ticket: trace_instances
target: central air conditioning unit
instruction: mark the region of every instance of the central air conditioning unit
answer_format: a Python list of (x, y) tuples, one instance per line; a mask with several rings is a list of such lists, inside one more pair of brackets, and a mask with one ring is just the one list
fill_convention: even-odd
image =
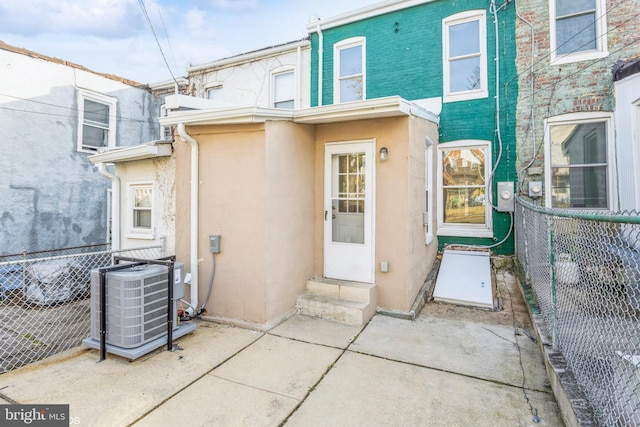
[[(106, 348), (108, 352), (132, 359), (136, 358), (166, 343), (168, 320), (167, 316), (168, 300), (168, 266), (156, 264), (143, 264), (120, 270), (107, 272), (105, 276), (106, 322)], [(100, 269), (93, 269), (91, 273), (91, 335), (82, 342), (87, 346), (99, 349), (101, 335), (100, 324), (101, 311), (100, 302)], [(194, 324), (179, 324), (176, 301), (184, 297), (184, 264), (174, 263), (173, 303), (172, 316), (173, 331), (180, 332), (172, 334), (175, 339), (196, 329)]]

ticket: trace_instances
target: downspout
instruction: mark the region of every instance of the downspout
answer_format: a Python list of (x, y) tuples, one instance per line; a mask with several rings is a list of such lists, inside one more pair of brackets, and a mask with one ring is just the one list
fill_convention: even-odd
[(303, 73), (301, 68), (302, 64), (301, 53), (301, 48), (299, 45), (297, 48), (297, 72), (296, 87), (297, 101), (293, 107), (298, 109), (302, 108), (302, 79)]
[(112, 196), (111, 217), (112, 221), (111, 228), (112, 233), (111, 250), (120, 250), (120, 179), (115, 175), (109, 172), (106, 168), (106, 163), (101, 162), (96, 164), (100, 174), (110, 179), (111, 181)]
[(316, 29), (319, 38), (318, 51), (318, 107), (323, 105), (322, 95), (323, 96), (322, 86), (323, 76), (323, 36), (321, 28), (320, 22), (318, 21)]
[(197, 141), (186, 132), (184, 123), (179, 123), (177, 127), (178, 133), (182, 140), (189, 143), (191, 147), (191, 169), (190, 214), (190, 267), (191, 281), (190, 285), (191, 291), (188, 313), (191, 317), (195, 316), (198, 299), (198, 235), (199, 231), (198, 220), (198, 216), (199, 202), (198, 198), (199, 176), (199, 151)]

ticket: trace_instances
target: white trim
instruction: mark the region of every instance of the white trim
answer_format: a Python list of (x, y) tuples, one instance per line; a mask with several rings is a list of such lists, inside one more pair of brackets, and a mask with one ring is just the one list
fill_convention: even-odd
[(552, 177), (551, 146), (550, 134), (552, 126), (557, 125), (577, 124), (588, 123), (603, 122), (606, 124), (607, 150), (607, 179), (608, 183), (607, 190), (607, 209), (593, 208), (566, 208), (569, 209), (592, 210), (602, 210), (617, 211), (616, 171), (615, 152), (614, 114), (610, 112), (603, 112), (582, 112), (563, 114), (545, 119), (544, 124), (544, 150), (545, 174), (544, 178), (545, 186), (545, 206), (552, 207), (551, 175)]
[(172, 143), (169, 141), (157, 141), (130, 147), (119, 148), (102, 153), (89, 156), (89, 160), (95, 163), (112, 163), (146, 159), (166, 156), (170, 156), (172, 153)]
[[(369, 268), (365, 271), (356, 271), (353, 267), (343, 271), (346, 275), (342, 276), (335, 270), (327, 269), (327, 261), (328, 241), (331, 234), (331, 221), (323, 220), (323, 273), (325, 277), (369, 283), (375, 283), (376, 267), (375, 253), (376, 241), (376, 150), (377, 142), (376, 138), (358, 140), (336, 141), (324, 143), (324, 169), (323, 174), (324, 192), (323, 205), (324, 209), (330, 212), (332, 194), (331, 187), (331, 155), (359, 151), (365, 152), (367, 156), (366, 169), (368, 169), (366, 176), (365, 205), (364, 242), (362, 248), (369, 246), (367, 253)], [(353, 248), (352, 244), (338, 243), (333, 243), (333, 249), (345, 249), (344, 255), (349, 253), (349, 247)], [(369, 212), (368, 221), (366, 212)]]
[(289, 120), (299, 123), (315, 124), (386, 117), (409, 116), (415, 116), (439, 124), (439, 116), (415, 104), (397, 96), (386, 97), (341, 104), (334, 104), (297, 110), (296, 111), (280, 109), (253, 107), (241, 107), (217, 109), (182, 111), (170, 112), (168, 116), (159, 118), (160, 124), (164, 126), (182, 123), (186, 125), (228, 124), (235, 123), (260, 123), (270, 120)]
[(549, 15), (550, 23), (549, 27), (550, 55), (550, 63), (554, 65), (591, 60), (607, 57), (609, 54), (608, 49), (607, 26), (606, 0), (595, 0), (596, 7), (595, 16), (596, 42), (596, 49), (580, 51), (573, 53), (557, 55), (557, 43), (556, 20), (556, 0), (549, 0)]
[[(362, 63), (361, 64), (362, 90), (361, 99), (354, 102), (366, 100), (366, 69), (367, 65), (366, 58), (366, 37), (359, 36), (342, 40), (334, 44), (333, 58), (334, 64), (333, 82), (334, 104), (344, 103), (341, 100), (340, 81), (342, 77), (340, 74), (340, 52), (345, 49), (360, 46), (361, 50)], [(355, 74), (351, 76), (358, 76), (360, 74)]]
[[(486, 34), (486, 11), (482, 10), (471, 10), (452, 15), (443, 19), (442, 22), (443, 86), (443, 103), (484, 98), (488, 97), (487, 57)], [(480, 76), (480, 89), (457, 92), (450, 93), (450, 72), (448, 27), (473, 21), (478, 21), (479, 25), (479, 32), (478, 36), (479, 40)]]
[[(489, 203), (491, 190), (489, 177), (491, 172), (492, 155), (491, 142), (484, 140), (461, 140), (438, 144), (437, 165), (437, 204), (438, 208), (437, 217), (437, 222), (438, 226), (437, 233), (438, 236), (450, 236), (488, 238), (494, 237), (493, 233), (492, 214), (491, 204)], [(485, 175), (485, 224), (444, 224), (444, 202), (442, 180), (443, 178), (442, 155), (443, 150), (461, 149), (459, 148), (478, 148), (483, 150), (485, 154), (484, 177)]]
[(433, 223), (433, 149), (435, 145), (429, 136), (425, 136), (425, 180), (426, 210), (425, 214), (426, 218), (424, 226), (425, 228), (425, 244), (428, 245), (434, 240)]
[[(102, 149), (110, 149), (115, 148), (116, 144), (117, 118), (116, 111), (117, 103), (117, 99), (106, 95), (88, 91), (83, 89), (78, 89), (77, 95), (78, 113), (78, 130), (77, 149), (79, 152), (92, 153), (98, 152)], [(83, 145), (84, 105), (84, 100), (88, 100), (105, 105), (109, 106), (109, 124), (107, 138), (107, 146), (103, 147), (93, 147)]]
[(298, 47), (305, 48), (310, 47), (310, 41), (307, 39), (272, 47), (250, 52), (244, 53), (234, 56), (199, 65), (189, 66), (186, 70), (189, 74), (209, 69), (222, 67), (230, 64), (237, 65), (255, 60), (261, 58), (279, 55), (288, 51), (295, 51)]
[(279, 108), (274, 106), (276, 102), (277, 102), (275, 98), (276, 94), (276, 83), (275, 85), (276, 77), (278, 76), (291, 73), (293, 74), (293, 82), (292, 80), (293, 88), (293, 96), (291, 100), (293, 101), (293, 105), (292, 109), (299, 108), (297, 96), (298, 92), (297, 87), (297, 74), (295, 66), (281, 66), (274, 69), (270, 71), (270, 106), (273, 108)]
[[(127, 183), (127, 191), (126, 195), (127, 199), (126, 203), (127, 209), (127, 230), (126, 237), (133, 239), (139, 239), (150, 240), (154, 239), (155, 207), (155, 200), (156, 194), (155, 183), (151, 181), (142, 181), (140, 182), (131, 182)], [(150, 210), (151, 214), (151, 227), (149, 228), (134, 227), (134, 207), (135, 200), (134, 189), (139, 187), (146, 188), (151, 188), (151, 206)]]
[(319, 28), (323, 30), (340, 26), (367, 19), (373, 17), (382, 15), (420, 5), (433, 2), (436, 0), (389, 0), (357, 9), (322, 20), (312, 20), (307, 25), (308, 33), (313, 33)]

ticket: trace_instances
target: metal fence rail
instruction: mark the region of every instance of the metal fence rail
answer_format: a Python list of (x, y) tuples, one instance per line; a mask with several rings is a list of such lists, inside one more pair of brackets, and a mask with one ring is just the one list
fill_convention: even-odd
[(580, 388), (590, 403), (599, 424), (609, 426), (640, 426), (640, 213), (604, 213), (564, 211), (541, 208), (519, 199), (516, 208), (516, 254), (539, 306), (545, 322), (546, 331), (554, 349), (562, 353)]
[(90, 273), (92, 269), (111, 265), (113, 255), (151, 259), (159, 258), (164, 255), (160, 246), (114, 251), (108, 250), (105, 245), (66, 249), (53, 252), (13, 255), (0, 257), (0, 373), (4, 373), (27, 364), (55, 354), (78, 345), (90, 334)]

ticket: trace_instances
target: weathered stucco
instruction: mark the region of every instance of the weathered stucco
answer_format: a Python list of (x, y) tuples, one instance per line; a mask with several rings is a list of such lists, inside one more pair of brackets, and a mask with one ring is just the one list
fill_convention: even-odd
[(116, 146), (130, 146), (157, 139), (159, 127), (157, 123), (158, 105), (153, 96), (147, 91), (83, 69), (40, 57), (31, 56), (21, 49), (17, 52), (0, 47), (0, 66), (3, 71), (0, 83), (0, 104), (3, 108), (0, 130), (3, 136), (0, 147), (0, 255), (29, 251), (46, 250), (107, 242), (107, 200), (110, 181), (101, 175), (88, 159), (89, 154), (77, 151), (78, 125), (77, 90), (84, 89), (117, 98), (117, 119)]

